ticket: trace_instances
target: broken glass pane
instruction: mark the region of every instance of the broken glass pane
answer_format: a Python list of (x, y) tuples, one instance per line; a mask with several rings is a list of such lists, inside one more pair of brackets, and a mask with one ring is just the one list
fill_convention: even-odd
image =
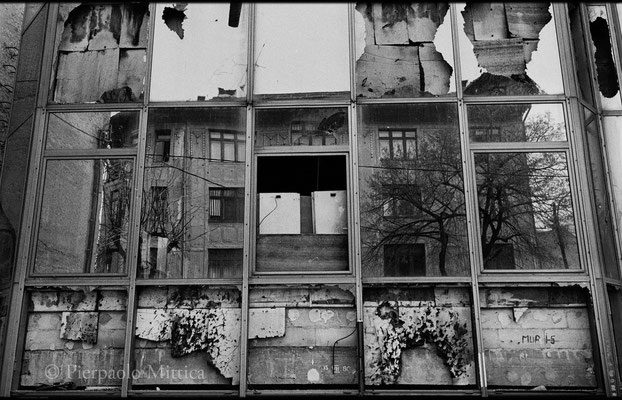
[(52, 391), (67, 390), (120, 390), (124, 373), (123, 367), (126, 321), (127, 292), (122, 289), (111, 288), (91, 290), (86, 288), (82, 290), (72, 290), (64, 288), (47, 288), (30, 291), (26, 295), (28, 307), (24, 349), (20, 373), (19, 388), (26, 389)]
[(550, 269), (579, 269), (580, 265), (567, 162), (565, 153), (551, 152), (534, 152), (532, 153), (488, 153), (474, 154), (475, 163), (483, 260), (485, 269), (533, 270)]
[(139, 263), (139, 278), (241, 278), (243, 257), (245, 157), (246, 147), (245, 124), (245, 107), (204, 109), (190, 108), (156, 109), (151, 111), (148, 120), (141, 220)]
[(305, 98), (317, 98), (348, 97), (350, 88), (349, 69), (348, 8), (346, 3), (329, 3), (317, 4), (259, 3), (255, 9), (256, 17), (254, 55), (255, 82), (254, 93), (261, 98), (275, 99), (297, 97), (306, 92)]
[(436, 385), (441, 386), (456, 385), (476, 385), (476, 370), (474, 358), (471, 316), (471, 301), (468, 289), (456, 287), (422, 287), (412, 288), (396, 286), (386, 287), (364, 287), (364, 305), (365, 385)]
[(289, 108), (287, 109), (261, 109), (256, 111), (256, 120), (255, 149), (269, 146), (316, 146), (349, 145), (348, 113), (346, 108)]
[(257, 195), (258, 199), (256, 261), (255, 272), (290, 272), (307, 273), (323, 271), (349, 271), (348, 232), (347, 160), (345, 155), (286, 155), (284, 156), (261, 156), (257, 158)]
[(359, 2), (356, 6), (355, 18), (356, 50), (356, 84), (357, 96), (376, 98), (381, 97), (417, 97), (455, 95), (455, 84), (449, 3), (365, 3)]
[(528, 387), (532, 390), (546, 390), (551, 387), (596, 387), (597, 383), (596, 371), (598, 362), (594, 360), (592, 332), (588, 291), (578, 286), (558, 287), (502, 288), (494, 287), (480, 288), (480, 294), (482, 333), (487, 380), (490, 387), (498, 388), (505, 387)]
[(555, 25), (550, 3), (466, 3), (466, 5), (458, 5), (458, 31), (463, 89), (465, 95), (530, 95), (563, 93), (563, 89)]
[(210, 4), (190, 3), (179, 3), (171, 4), (157, 3), (156, 8), (156, 20), (154, 36), (153, 59), (150, 94), (150, 101), (184, 101), (229, 100), (244, 99), (246, 95), (247, 63), (248, 3), (214, 3)]
[(590, 167), (588, 171), (591, 177), (591, 189), (596, 213), (596, 217), (595, 221), (599, 231), (598, 245), (603, 258), (604, 270), (607, 277), (615, 279), (620, 279), (620, 273), (617, 261), (615, 238), (614, 234), (615, 228), (610, 209), (610, 200), (607, 182), (607, 178), (603, 155), (603, 148), (600, 137), (597, 119), (593, 118), (585, 127), (587, 150), (586, 157)]
[(48, 160), (46, 164), (39, 228), (37, 240), (34, 272), (43, 274), (124, 273), (127, 259), (129, 218), (132, 193), (133, 167), (134, 161), (126, 159), (97, 159), (95, 160)]
[(86, 112), (84, 113), (52, 113), (49, 117), (46, 145), (46, 149), (106, 149), (136, 147), (138, 140), (138, 128), (139, 116), (138, 112)]
[(471, 142), (529, 142), (562, 141), (567, 140), (562, 104), (518, 104), (514, 105), (468, 105), (469, 138)]
[(234, 287), (206, 286), (172, 286), (168, 287), (138, 287), (138, 303), (136, 315), (132, 383), (133, 387), (141, 389), (173, 389), (181, 387), (198, 389), (202, 386), (230, 386), (239, 384), (241, 297), (240, 291)]
[(597, 83), (601, 101), (602, 108), (606, 110), (620, 110), (622, 107), (619, 90), (619, 81), (616, 66), (614, 60), (610, 34), (609, 20), (605, 5), (599, 6), (592, 5), (588, 7), (589, 26), (591, 37), (592, 49), (596, 66)]
[(370, 105), (361, 107), (359, 126), (359, 173), (363, 275), (368, 276), (465, 276), (470, 274), (468, 250), (464, 187), (457, 110), (456, 105), (436, 104), (420, 104), (416, 105)]
[(50, 101), (54, 103), (111, 103), (140, 101), (143, 96), (146, 65), (149, 12), (147, 3), (100, 4), (86, 3), (79, 5), (60, 6), (57, 26), (50, 95)]
[(254, 287), (250, 289), (249, 296), (248, 366), (247, 377), (249, 387), (260, 388), (269, 385), (306, 385), (311, 389), (314, 385), (346, 387), (354, 388), (358, 381), (358, 364), (357, 349), (358, 337), (353, 286), (314, 285), (295, 287)]
[(569, 26), (574, 48), (575, 66), (579, 83), (580, 93), (583, 99), (593, 106), (595, 105), (594, 100), (594, 96), (592, 90), (592, 82), (589, 65), (590, 61), (587, 48), (585, 43), (586, 33), (583, 28), (581, 13), (581, 4), (569, 2), (568, 4)]

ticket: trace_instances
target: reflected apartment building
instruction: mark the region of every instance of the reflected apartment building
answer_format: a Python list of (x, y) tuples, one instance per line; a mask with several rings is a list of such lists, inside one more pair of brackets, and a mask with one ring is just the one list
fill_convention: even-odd
[(89, 393), (124, 397), (156, 393), (249, 396), (278, 394), (405, 395), (501, 395), (527, 392), (619, 396), (622, 354), (622, 162), (619, 157), (622, 108), (619, 86), (622, 6), (610, 3), (360, 3), (354, 4), (140, 3), (27, 4), (11, 124), (0, 189), (1, 206), (16, 234), (12, 259), (3, 264), (10, 279), (3, 281), (1, 395)]

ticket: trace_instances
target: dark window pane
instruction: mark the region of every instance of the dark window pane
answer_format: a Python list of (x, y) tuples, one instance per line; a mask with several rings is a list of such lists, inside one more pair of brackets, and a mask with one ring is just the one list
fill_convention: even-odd
[[(210, 272), (208, 252), (215, 248), (239, 249), (243, 248), (243, 241), (245, 162), (237, 158), (242, 152), (245, 135), (238, 133), (244, 131), (245, 108), (235, 107), (231, 108), (159, 108), (151, 111), (148, 119), (142, 204), (139, 259), (139, 278), (157, 279), (162, 278), (175, 278), (179, 279), (231, 277)], [(231, 146), (235, 151), (223, 154), (224, 146)]]
[(243, 249), (210, 249), (208, 252), (208, 260), (209, 278), (230, 278), (235, 277), (237, 278), (242, 277), (243, 259)]
[(357, 96), (376, 98), (381, 97), (414, 97), (455, 95), (455, 78), (454, 74), (450, 8), (448, 3), (365, 3), (361, 2), (356, 5), (355, 19), (356, 47), (356, 84)]
[(137, 147), (138, 138), (138, 120), (139, 116), (137, 112), (87, 112), (83, 113), (50, 113), (46, 142), (46, 149), (97, 149)]
[(35, 273), (45, 274), (120, 273), (125, 272), (128, 228), (132, 190), (133, 162), (129, 160), (115, 159), (105, 160), (53, 160), (47, 161), (35, 260)]
[(470, 142), (529, 142), (562, 141), (567, 140), (565, 121), (562, 104), (522, 104), (520, 105), (471, 105), (467, 106), (469, 129)]
[(593, 106), (595, 105), (589, 66), (590, 60), (585, 42), (586, 34), (582, 23), (581, 12), (581, 7), (579, 3), (573, 3), (568, 3), (570, 32), (572, 37), (572, 43), (574, 47), (575, 67), (577, 71), (577, 75), (582, 98)]
[(507, 244), (513, 247), (514, 263), (504, 262), (502, 267), (510, 269), (580, 269), (571, 192), (565, 153), (488, 153), (475, 155), (475, 165), (477, 176), (477, 188), (479, 200), (479, 215), (484, 265), (495, 268), (501, 266), (499, 258), (499, 244)]
[(423, 385), (440, 388), (452, 386), (476, 385), (476, 369), (474, 359), (471, 314), (471, 302), (469, 291), (465, 288), (437, 286), (412, 288), (392, 285), (390, 287), (376, 286), (363, 288), (365, 383), (375, 390), (380, 384), (383, 389), (405, 389), (405, 385)]
[(150, 96), (150, 101), (182, 101), (231, 100), (245, 98), (246, 92), (247, 33), (248, 4), (240, 3), (242, 8), (236, 8), (236, 3), (214, 3), (210, 4), (190, 3), (163, 4), (156, 4), (156, 15), (153, 54), (153, 61)]
[(484, 358), (488, 385), (494, 389), (519, 389), (537, 391), (553, 388), (594, 388), (597, 384), (598, 359), (594, 360), (595, 343), (592, 336), (593, 328), (591, 324), (593, 317), (590, 313), (589, 294), (586, 289), (575, 287), (530, 287), (525, 288), (505, 287), (492, 287), (480, 288), (481, 320)]
[(466, 219), (461, 152), (456, 107), (452, 105), (430, 104), (415, 105), (370, 105), (361, 107), (358, 133), (362, 258), (364, 276), (464, 276), (470, 272), (466, 231)]
[(495, 96), (518, 95), (561, 94), (563, 89), (557, 38), (551, 3), (486, 3), (472, 2), (465, 5), (458, 4), (458, 33), (461, 64), (462, 82), (465, 95), (491, 95)]

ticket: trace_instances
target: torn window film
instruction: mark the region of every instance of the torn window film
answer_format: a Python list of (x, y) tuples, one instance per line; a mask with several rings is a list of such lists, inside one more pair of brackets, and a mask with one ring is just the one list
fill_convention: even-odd
[(358, 383), (357, 331), (355, 301), (352, 293), (353, 287), (344, 285), (313, 285), (315, 286), (265, 287), (255, 286), (249, 292), (248, 368), (247, 377), (249, 386), (256, 388), (267, 388), (274, 385), (304, 386), (310, 388), (314, 385), (346, 387), (353, 387)]
[[(234, 251), (243, 249), (244, 225), (244, 204), (245, 164), (241, 155), (245, 152), (245, 136), (237, 134), (244, 131), (245, 108), (232, 108), (188, 109), (180, 108), (156, 110), (149, 114), (148, 122), (140, 238), (139, 243), (139, 277), (146, 279), (171, 278), (242, 278), (242, 269), (238, 259), (232, 260), (219, 260), (220, 250)], [(213, 138), (217, 133), (218, 139)]]
[(361, 108), (358, 131), (361, 238), (363, 275), (373, 277), (406, 276), (467, 276), (470, 272), (466, 231), (466, 215), (457, 108), (450, 105), (428, 104), (412, 105), (366, 105)]
[(556, 94), (563, 92), (557, 38), (550, 3), (466, 3), (458, 14), (458, 34), (460, 42), (462, 81), (465, 95), (523, 95)]
[(262, 3), (255, 6), (255, 59), (252, 64), (255, 71), (254, 88), (255, 98), (266, 99), (299, 98), (302, 92), (306, 98), (347, 98), (350, 92), (348, 33), (348, 6), (344, 3), (326, 3), (322, 4), (302, 3), (283, 3), (279, 4)]
[[(232, 10), (229, 3), (214, 3), (210, 4), (192, 3), (176, 3), (172, 4), (156, 3), (156, 11), (150, 96), (150, 101), (240, 101), (246, 98), (248, 4), (241, 4), (238, 11)], [(227, 22), (237, 15), (237, 26), (233, 26)]]
[(89, 112), (85, 113), (50, 113), (46, 141), (46, 149), (98, 149), (135, 148), (138, 141), (138, 112)]
[(97, 159), (93, 160), (49, 160), (46, 164), (36, 250), (34, 272), (44, 274), (124, 273), (127, 259), (129, 219), (132, 194), (133, 169), (134, 161), (127, 159)]
[(146, 53), (149, 15), (147, 3), (101, 4), (88, 3), (69, 7), (64, 6), (60, 8), (57, 29), (57, 38), (52, 81), (51, 101), (55, 103), (134, 102), (143, 98), (143, 83), (146, 71)]
[(487, 380), (491, 387), (498, 388), (540, 387), (543, 391), (550, 387), (561, 388), (576, 388), (597, 387), (596, 371), (598, 363), (594, 361), (593, 349), (596, 344), (592, 337), (589, 295), (586, 289), (575, 287), (552, 287), (506, 288), (500, 287), (480, 288), (480, 294), (482, 333)]
[[(191, 388), (208, 385), (226, 386), (239, 385), (240, 331), (240, 315), (241, 294), (239, 290), (233, 287), (203, 286), (172, 286), (170, 287), (143, 287), (138, 290), (138, 301), (135, 330), (134, 361), (134, 370), (139, 372), (132, 374), (132, 386), (144, 389), (173, 389), (181, 387)], [(165, 365), (167, 369), (181, 371), (177, 374), (150, 374), (149, 371), (156, 371)]]
[[(27, 323), (19, 384), (19, 389), (54, 390), (120, 390), (123, 367), (126, 321), (127, 294), (125, 290), (113, 288), (90, 290), (71, 290), (63, 288), (44, 288), (28, 292)], [(104, 375), (79, 373), (76, 371), (99, 371), (115, 371)]]
[(495, 246), (501, 242), (513, 245), (514, 261), (503, 269), (535, 270), (554, 269), (581, 269), (580, 265), (567, 161), (564, 153), (529, 152), (531, 153), (475, 153), (475, 163), (483, 260), (485, 265), (498, 265), (497, 258), (503, 256)]
[(592, 47), (596, 69), (598, 88), (603, 109), (608, 110), (618, 110), (622, 108), (619, 91), (619, 80), (617, 74), (617, 69), (613, 57), (612, 47), (610, 35), (609, 20), (605, 6), (596, 6), (590, 5), (588, 7), (589, 25)]
[(356, 74), (357, 96), (370, 97), (408, 97), (441, 96), (456, 92), (453, 75), (453, 56), (449, 9), (449, 3), (357, 3), (355, 16), (356, 20)]
[(475, 385), (476, 380), (471, 319), (471, 302), (468, 290), (455, 287), (419, 287), (415, 288), (379, 286), (364, 288), (364, 302), (365, 384), (370, 386), (383, 385), (387, 387), (398, 387), (402, 385), (423, 385), (454, 386)]

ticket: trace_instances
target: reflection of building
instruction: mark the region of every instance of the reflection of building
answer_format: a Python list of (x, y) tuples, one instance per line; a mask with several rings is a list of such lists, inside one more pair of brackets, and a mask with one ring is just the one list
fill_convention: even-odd
[(11, 128), (0, 188), (1, 206), (18, 235), (7, 320), (0, 377), (1, 395), (88, 391), (130, 396), (163, 391), (170, 395), (261, 395), (278, 393), (417, 394), (427, 393), (493, 395), (524, 391), (619, 395), (621, 351), (620, 192), (617, 123), (622, 111), (618, 85), (620, 50), (618, 6), (555, 3), (261, 4), (222, 3), (92, 4), (28, 4)]

